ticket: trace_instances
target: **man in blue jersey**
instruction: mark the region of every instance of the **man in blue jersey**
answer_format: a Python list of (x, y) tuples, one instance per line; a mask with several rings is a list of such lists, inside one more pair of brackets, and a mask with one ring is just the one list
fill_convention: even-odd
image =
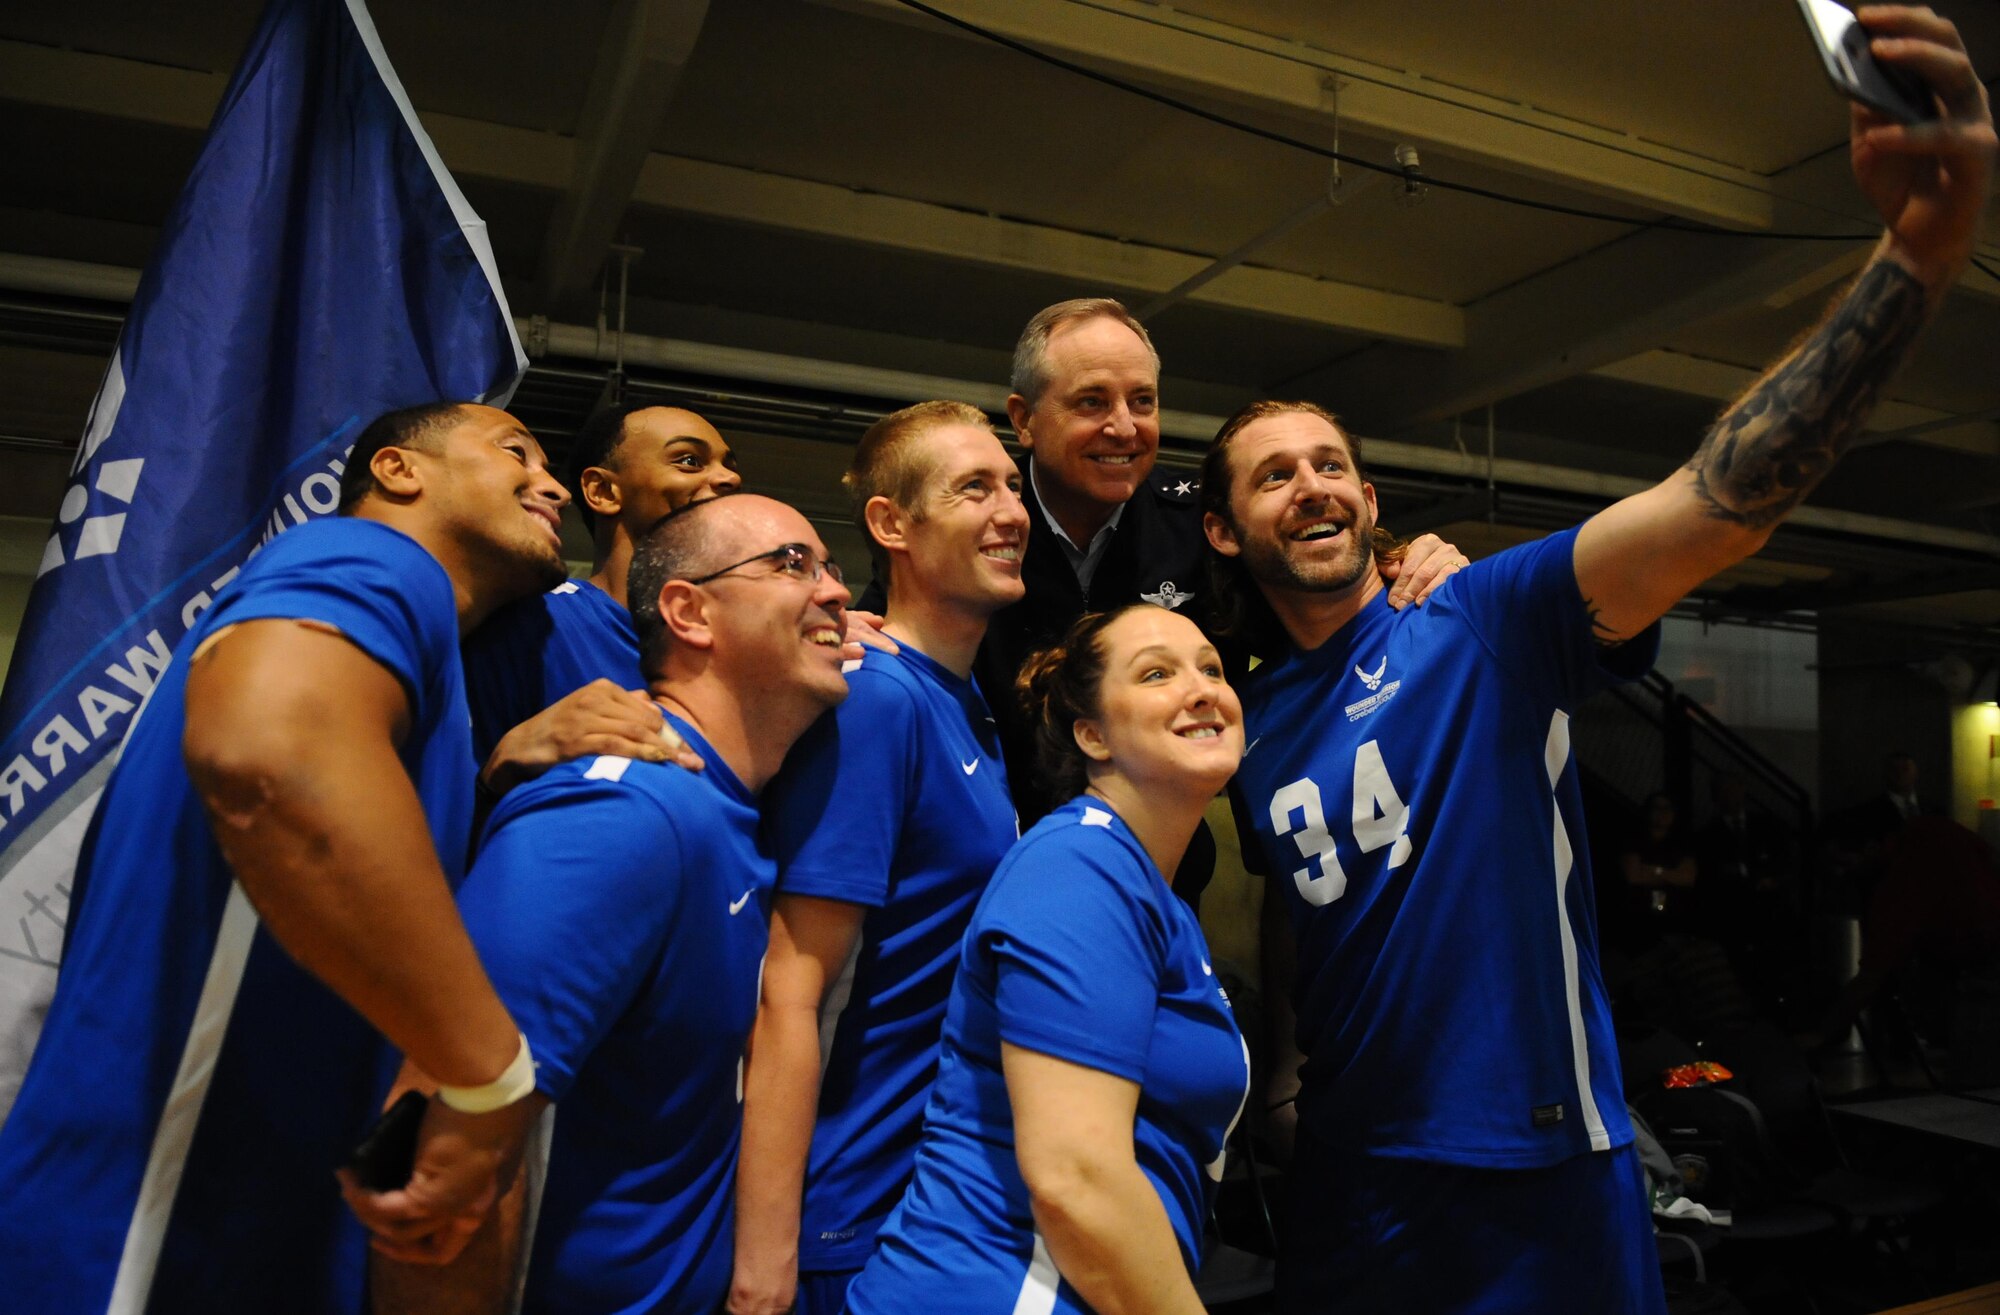
[(1424, 610), (1389, 611), (1374, 557), (1375, 500), (1351, 436), (1310, 403), (1257, 403), (1226, 422), (1206, 460), (1205, 526), (1238, 627), (1276, 641), (1244, 690), (1246, 751), (1237, 782), (1297, 942), (1296, 1038), (1305, 1066), (1275, 1065), (1276, 1098), (1297, 1097), (1293, 1200), (1280, 1265), (1281, 1311), (1657, 1312), (1664, 1309), (1643, 1186), (1624, 1110), (1595, 935), (1569, 712), (1595, 688), (1643, 673), (1656, 651), (1656, 619), (1697, 584), (1756, 551), (1855, 437), (1880, 391), (1968, 259), (1987, 187), (1995, 135), (1984, 95), (1951, 25), (1923, 10), (1863, 10), (1879, 57), (1924, 75), (1936, 92), (1943, 120), (1919, 132), (1855, 111), (1855, 173), (1889, 227), (1873, 258), (1823, 322), (1721, 417), (1688, 464), (1657, 486), (1616, 504), (1575, 529), (1499, 554), (1457, 573)]
[(637, 642), (626, 605), (627, 577), (636, 542), (661, 517), (685, 504), (740, 488), (736, 458), (726, 440), (705, 419), (687, 410), (641, 402), (609, 407), (590, 415), (575, 437), (566, 466), (566, 483), (595, 546), (591, 576), (502, 608), (464, 646), (467, 688), (482, 789), (490, 799), (558, 761), (587, 754), (618, 752), (655, 761), (666, 758), (659, 707), (642, 691)]
[(765, 822), (781, 870), (758, 1018), (746, 1079), (744, 1145), (738, 1184), (737, 1261), (729, 1308), (735, 1315), (839, 1315), (848, 1282), (872, 1253), (876, 1233), (909, 1181), (924, 1107), (936, 1074), (941, 1028), (961, 938), (977, 899), (1018, 832), (997, 727), (971, 672), (991, 615), (1022, 596), (1022, 556), (1029, 530), (1017, 468), (977, 407), (931, 401), (886, 416), (864, 433), (845, 481), (888, 596), (885, 632), (901, 646), (896, 654), (871, 649), (849, 672), (851, 697), (803, 738), (770, 791)]
[(673, 727), (707, 762), (702, 772), (612, 756), (566, 763), (515, 789), (497, 806), (459, 902), (477, 951), (540, 1061), (531, 1107), (554, 1109), (540, 1201), (525, 1212), (505, 1208), (455, 1263), (442, 1269), (394, 1263), (409, 1256), (390, 1243), (375, 1286), (377, 1311), (504, 1310), (524, 1237), (532, 1237), (524, 1300), (528, 1312), (709, 1314), (722, 1303), (729, 1284), (743, 1049), (754, 1017), (775, 867), (758, 838), (757, 797), (797, 737), (848, 691), (841, 669), (847, 591), (811, 525), (792, 507), (749, 494), (694, 503), (667, 517), (636, 546), (627, 583), (648, 691)]
[(453, 907), (474, 798), (459, 638), (495, 607), (562, 577), (557, 522), (565, 498), (531, 434), (502, 410), (443, 403), (389, 414), (365, 429), (348, 459), (341, 516), (293, 528), (262, 549), (184, 638), (135, 721), (83, 846), (63, 971), (34, 1062), (0, 1137), (0, 1260), (9, 1311), (46, 1315), (96, 1311), (355, 1311), (361, 1298), (363, 1237), (342, 1208), (333, 1173), (369, 1121), (392, 1070), (384, 1036), (455, 1088), (431, 1110), (415, 1179), (380, 1205), (441, 1254), (463, 1239), (496, 1194), (523, 1110), (505, 1097), (532, 1065), (517, 1027), (491, 986)]

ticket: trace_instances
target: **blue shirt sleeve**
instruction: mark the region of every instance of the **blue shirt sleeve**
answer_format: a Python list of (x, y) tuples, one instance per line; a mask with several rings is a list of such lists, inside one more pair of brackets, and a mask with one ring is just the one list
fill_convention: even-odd
[[(558, 769), (553, 773), (510, 792), (496, 809), (486, 840), (459, 894), (461, 915), (495, 989), (528, 1040), (538, 1064), (537, 1088), (553, 1100), (562, 1100), (585, 1061), (650, 979), (679, 913), (683, 857), (677, 828), (659, 803), (633, 786)], [(666, 816), (672, 847), (661, 847), (659, 817)]]
[(890, 875), (909, 798), (917, 748), (917, 719), (912, 695), (891, 677), (864, 666), (849, 674), (849, 697), (815, 723), (793, 748), (763, 801), (764, 826), (778, 864), (780, 893), (803, 894), (880, 908), (888, 899)]
[(1146, 881), (1165, 884), (1109, 836), (1056, 833), (1068, 844), (1046, 838), (1035, 862), (1017, 864), (1005, 885), (995, 889), (975, 923), (979, 951), (992, 959), (1001, 1041), (1142, 1083), (1151, 1047), (1167, 948), (1166, 930), (1157, 909), (1148, 904)]
[(444, 669), (457, 647), (458, 612), (448, 575), (420, 544), (401, 533), (369, 522), (335, 521), (326, 530), (285, 543), (308, 526), (283, 535), (263, 551), (275, 559), (255, 575), (222, 592), (204, 624), (208, 634), (223, 626), (268, 619), (312, 620), (330, 625), (398, 679), (411, 701), (415, 720), (421, 721), (432, 699), (441, 696)]
[(1598, 642), (1574, 572), (1575, 527), (1493, 555), (1460, 572), (1451, 580), (1448, 606), (1459, 611), (1487, 649), (1517, 679), (1554, 696), (1559, 706), (1570, 706), (1609, 685), (1641, 677), (1657, 659), (1660, 637), (1657, 623), (1621, 645), (1607, 647)]

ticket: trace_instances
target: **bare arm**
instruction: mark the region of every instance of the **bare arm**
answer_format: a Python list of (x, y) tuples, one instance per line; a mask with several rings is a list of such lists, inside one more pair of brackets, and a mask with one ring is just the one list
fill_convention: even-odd
[[(398, 1259), (400, 1248), (378, 1242), (370, 1259), (371, 1306), (376, 1315), (502, 1315), (510, 1305), (520, 1268), (527, 1184), (519, 1174), (469, 1237), (462, 1251), (448, 1264), (440, 1266), (426, 1258)], [(416, 1067), (406, 1064), (390, 1095), (391, 1102), (406, 1088), (434, 1092), (436, 1086)], [(538, 1094), (508, 1109), (525, 1129), (549, 1106)], [(443, 1108), (433, 1099), (432, 1114)], [(418, 1156), (421, 1171), (423, 1150)]]
[(774, 903), (758, 1016), (752, 1034), (744, 1087), (744, 1121), (737, 1177), (736, 1258), (728, 1309), (731, 1315), (780, 1315), (791, 1308), (796, 1290), (802, 1192), (819, 1094), (821, 1047), (819, 1013), (828, 985), (836, 979), (860, 937), (865, 909), (853, 903), (781, 893)]
[(1918, 335), (1970, 258), (1989, 184), (1996, 135), (1986, 99), (1953, 25), (1926, 10), (1868, 8), (1859, 15), (1875, 36), (1875, 55), (1924, 76), (1937, 96), (1943, 115), (1936, 124), (1905, 128), (1857, 106), (1852, 117), (1851, 152), (1857, 181), (1888, 227), (1872, 259), (1819, 324), (1721, 416), (1686, 466), (1658, 486), (1622, 501), (1586, 523), (1576, 542), (1576, 576), (1599, 639), (1610, 645), (1632, 638), (1703, 581), (1757, 551), (1860, 434), (1885, 385), (1910, 354)]
[[(408, 729), (408, 698), (395, 676), (330, 627), (311, 622), (260, 619), (221, 631), (191, 660), (183, 754), (225, 857), (250, 901), (281, 946), (421, 1066), (457, 1086), (483, 1086), (506, 1070), (519, 1048), (519, 1034), (479, 962), (456, 911), (416, 789), (396, 752)], [(435, 1105), (424, 1126), (429, 1150), (408, 1190), (372, 1198), (393, 1201), (397, 1235), (445, 1260), (462, 1244), (503, 1187), (518, 1147), (513, 1106), (476, 1116)]]
[(1203, 1310), (1157, 1189), (1136, 1163), (1132, 1136), (1140, 1087), (1125, 1079), (1002, 1042), (1002, 1064), (1014, 1120), (1017, 1158), (1029, 1191), (1032, 1216), (1061, 1275), (1099, 1315), (1201, 1315)]
[(397, 678), (337, 632), (312, 623), (260, 619), (229, 629), (194, 657), (187, 681), (184, 756), (224, 855), (251, 902), (281, 946), (426, 1070), (451, 1085), (476, 1086), (496, 1079), (515, 1056), (519, 1033), (490, 984), (459, 919), (417, 792), (396, 751), (408, 728), (407, 696)]

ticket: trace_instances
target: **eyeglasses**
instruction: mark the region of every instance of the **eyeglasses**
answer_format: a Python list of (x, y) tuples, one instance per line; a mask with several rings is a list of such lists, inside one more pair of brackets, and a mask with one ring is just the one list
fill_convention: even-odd
[(838, 583), (844, 584), (843, 574), (837, 563), (830, 558), (818, 558), (809, 546), (798, 543), (789, 543), (755, 555), (709, 574), (684, 581), (694, 585), (705, 584), (748, 565), (766, 561), (773, 563), (778, 573), (796, 579), (818, 583), (824, 575), (829, 575)]

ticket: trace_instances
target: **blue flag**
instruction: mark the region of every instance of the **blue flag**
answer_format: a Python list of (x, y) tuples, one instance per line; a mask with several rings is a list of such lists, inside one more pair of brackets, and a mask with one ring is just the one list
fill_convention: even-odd
[(272, 0), (216, 112), (195, 168), (161, 232), (93, 409), (28, 605), (0, 704), (0, 1117), (11, 1104), (55, 982), (76, 852), (122, 737), (181, 636), (258, 547), (286, 528), (335, 511), (345, 457), (360, 429), (382, 411), (436, 399), (478, 399), (504, 406), (526, 365), (484, 231), (420, 126), (360, 0)]

